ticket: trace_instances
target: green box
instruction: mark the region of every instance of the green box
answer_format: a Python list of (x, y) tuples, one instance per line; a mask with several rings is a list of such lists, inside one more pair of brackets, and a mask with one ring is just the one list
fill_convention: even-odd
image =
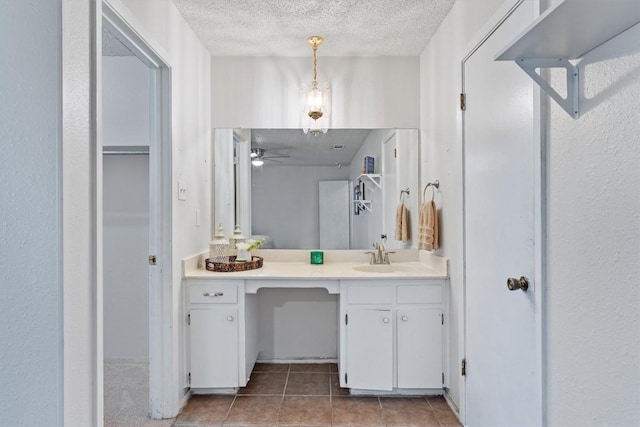
[(311, 251), (310, 256), (310, 263), (313, 264), (323, 264), (323, 252), (321, 251)]

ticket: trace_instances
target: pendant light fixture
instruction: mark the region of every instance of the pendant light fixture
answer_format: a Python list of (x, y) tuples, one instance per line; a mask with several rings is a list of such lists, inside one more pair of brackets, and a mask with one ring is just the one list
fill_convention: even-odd
[(313, 79), (311, 87), (303, 87), (302, 92), (303, 103), (302, 126), (304, 133), (312, 132), (313, 134), (326, 133), (329, 126), (329, 118), (331, 111), (331, 91), (329, 83), (325, 83), (319, 84), (317, 77), (317, 49), (324, 41), (322, 37), (318, 36), (310, 36), (307, 41), (311, 46), (313, 50)]

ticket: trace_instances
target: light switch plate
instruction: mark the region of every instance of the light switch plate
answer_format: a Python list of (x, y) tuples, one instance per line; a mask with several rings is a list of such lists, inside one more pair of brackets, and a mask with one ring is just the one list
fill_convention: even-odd
[(187, 190), (184, 181), (178, 181), (178, 200), (185, 201), (187, 200)]

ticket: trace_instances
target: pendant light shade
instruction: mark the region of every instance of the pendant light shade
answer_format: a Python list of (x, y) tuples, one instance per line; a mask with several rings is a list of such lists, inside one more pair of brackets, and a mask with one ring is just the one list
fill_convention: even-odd
[(306, 41), (312, 46), (313, 52), (313, 79), (311, 85), (302, 88), (302, 97), (301, 101), (303, 105), (301, 121), (302, 120), (301, 126), (306, 134), (311, 131), (313, 133), (327, 132), (329, 125), (329, 119), (331, 111), (331, 89), (329, 83), (318, 83), (317, 74), (317, 47), (322, 44), (324, 38), (317, 36), (312, 36)]

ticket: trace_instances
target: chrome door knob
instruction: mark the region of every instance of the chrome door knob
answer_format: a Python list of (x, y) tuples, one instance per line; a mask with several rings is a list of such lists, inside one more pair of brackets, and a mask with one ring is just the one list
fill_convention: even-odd
[(229, 321), (233, 321), (234, 317), (233, 319), (233, 316), (227, 316), (227, 320)]
[(528, 279), (523, 276), (518, 279), (519, 278), (508, 278), (507, 281), (507, 286), (510, 291), (512, 291), (520, 289), (523, 291), (527, 291), (527, 290), (529, 286)]
[(390, 322), (389, 318), (383, 318), (383, 323), (387, 324), (388, 323)]
[(403, 322), (407, 322), (408, 321), (408, 317), (406, 316), (402, 316), (402, 318), (401, 318)]

